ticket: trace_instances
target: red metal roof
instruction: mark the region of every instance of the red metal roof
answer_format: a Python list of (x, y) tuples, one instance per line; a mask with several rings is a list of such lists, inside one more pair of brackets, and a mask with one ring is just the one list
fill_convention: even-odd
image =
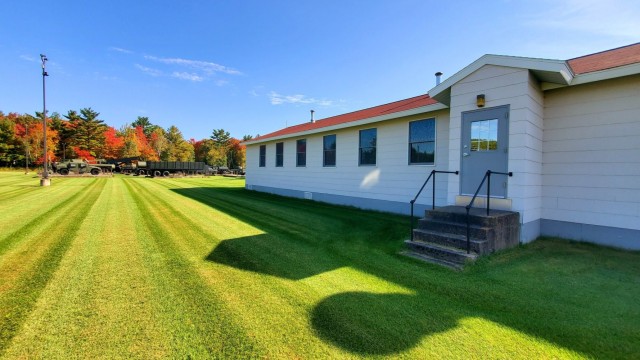
[(438, 103), (426, 94), (402, 100), (365, 109), (349, 113), (318, 120), (313, 123), (309, 122), (289, 127), (252, 139), (252, 141), (294, 134), (302, 132), (341, 124), (365, 119), (399, 112), (413, 109)]
[(568, 60), (568, 62), (575, 74), (581, 74), (604, 70), (640, 62), (640, 43), (630, 45), (605, 51)]

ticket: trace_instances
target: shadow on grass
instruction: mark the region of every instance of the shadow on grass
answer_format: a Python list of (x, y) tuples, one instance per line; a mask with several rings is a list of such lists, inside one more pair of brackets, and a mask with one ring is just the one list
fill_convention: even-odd
[[(299, 267), (300, 257), (288, 244), (284, 244), (271, 236), (264, 234), (222, 241), (207, 257), (206, 260), (248, 271), (293, 280), (299, 280), (342, 267), (339, 263), (327, 258), (319, 258)], [(289, 254), (283, 254), (278, 251), (274, 251), (273, 246), (286, 250)], [(277, 262), (272, 260), (275, 255), (281, 258)], [(288, 266), (284, 265), (284, 261), (290, 264)], [(296, 249), (304, 251), (306, 249)]]
[[(412, 290), (415, 294), (377, 294), (365, 292), (347, 292), (329, 296), (318, 303), (309, 315), (310, 324), (321, 339), (354, 353), (364, 355), (392, 355), (415, 347), (426, 336), (455, 328), (461, 319), (468, 317), (484, 318), (588, 356), (600, 358), (630, 358), (640, 353), (636, 337), (640, 309), (634, 299), (638, 297), (638, 265), (620, 265), (616, 259), (609, 262), (601, 259), (602, 253), (566, 246), (565, 242), (541, 242), (502, 253), (461, 273), (421, 263), (395, 255), (407, 234), (407, 218), (399, 216), (282, 197), (235, 188), (183, 188), (171, 190), (196, 200), (262, 230), (266, 234), (223, 241), (207, 256), (207, 260), (245, 270), (288, 279), (299, 280), (342, 267), (351, 267)], [(630, 254), (629, 264), (638, 264), (638, 254)], [(628, 288), (620, 289), (620, 284), (627, 284)]]

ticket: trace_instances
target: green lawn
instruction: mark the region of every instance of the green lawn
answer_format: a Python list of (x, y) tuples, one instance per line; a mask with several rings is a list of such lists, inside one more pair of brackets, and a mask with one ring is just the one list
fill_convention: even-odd
[(54, 178), (50, 188), (40, 188), (38, 179), (19, 172), (0, 172), (0, 357), (9, 358), (319, 358), (389, 357), (418, 359), (435, 358), (640, 358), (640, 253), (546, 239), (489, 257), (459, 273), (396, 255), (408, 233), (408, 218), (246, 191), (243, 180), (226, 178), (154, 179), (119, 176), (112, 178)]

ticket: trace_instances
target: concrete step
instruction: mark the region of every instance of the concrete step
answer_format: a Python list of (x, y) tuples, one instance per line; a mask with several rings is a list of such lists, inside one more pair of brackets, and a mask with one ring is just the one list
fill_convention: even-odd
[(426, 262), (450, 268), (454, 270), (462, 270), (463, 266), (460, 264), (439, 259), (423, 254), (412, 251), (404, 251), (399, 254), (410, 257)]
[[(446, 233), (421, 229), (414, 229), (413, 234), (413, 241), (418, 241), (440, 245), (447, 247), (460, 249), (465, 251), (467, 247), (467, 242), (466, 235)], [(487, 254), (491, 251), (489, 241), (470, 238), (470, 250), (481, 255)]]
[(474, 262), (478, 256), (476, 253), (472, 253), (468, 254), (464, 251), (459, 249), (446, 247), (441, 245), (432, 244), (416, 241), (406, 240), (405, 243), (409, 249), (413, 252), (428, 256), (429, 257), (443, 261), (459, 264), (462, 266), (468, 262)]
[[(519, 217), (518, 213), (509, 211), (491, 209), (488, 216), (485, 208), (471, 208), (469, 214), (469, 224), (487, 227), (492, 227), (511, 222), (519, 223)], [(466, 224), (467, 221), (466, 208), (462, 206), (447, 206), (425, 211), (425, 218), (437, 221), (454, 222), (462, 223)]]
[[(467, 228), (466, 223), (454, 222), (422, 218), (418, 221), (417, 228), (418, 229), (448, 234), (463, 235), (466, 237)], [(469, 230), (471, 238), (479, 240), (487, 240), (492, 241), (494, 237), (494, 230), (490, 227), (475, 225), (471, 225)]]

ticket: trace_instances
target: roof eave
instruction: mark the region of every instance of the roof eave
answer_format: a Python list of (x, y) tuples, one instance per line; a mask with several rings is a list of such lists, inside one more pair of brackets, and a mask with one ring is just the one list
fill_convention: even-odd
[(360, 126), (383, 121), (419, 114), (432, 112), (448, 108), (446, 105), (439, 103), (432, 104), (412, 109), (373, 117), (348, 122), (304, 131), (261, 139), (245, 141), (244, 145), (254, 145), (262, 143), (291, 138), (296, 138), (319, 133), (328, 132), (347, 128)]
[(486, 65), (490, 65), (529, 69), (540, 74), (545, 73), (554, 74), (555, 78), (553, 82), (562, 85), (568, 85), (572, 82), (574, 75), (566, 61), (546, 59), (518, 57), (488, 54), (481, 57), (453, 75), (435, 87), (428, 91), (428, 95), (441, 103), (448, 105), (450, 104), (450, 95), (451, 87), (455, 84), (479, 69)]
[(640, 63), (631, 64), (598, 71), (597, 71), (576, 75), (570, 85), (578, 85), (593, 82), (600, 81), (622, 77), (627, 76), (640, 74)]

